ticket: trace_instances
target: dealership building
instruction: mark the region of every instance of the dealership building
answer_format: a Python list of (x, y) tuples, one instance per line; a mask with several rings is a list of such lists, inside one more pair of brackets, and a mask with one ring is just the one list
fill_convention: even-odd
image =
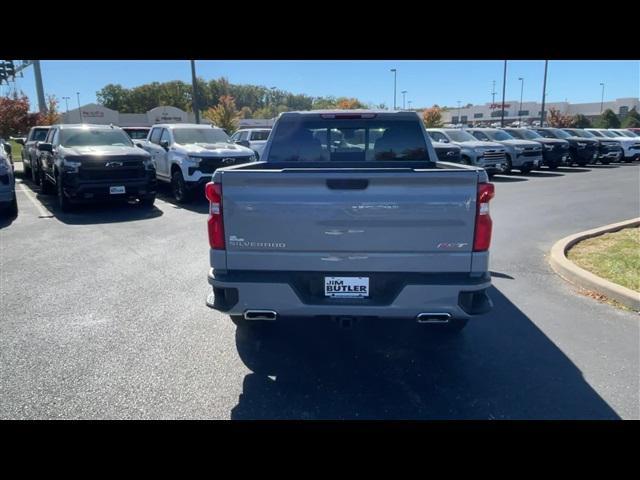
[[(553, 102), (544, 103), (547, 116), (550, 108), (558, 110), (561, 114), (571, 116), (581, 114), (592, 120), (596, 119), (605, 109), (610, 109), (622, 119), (633, 107), (640, 113), (640, 98), (622, 98), (612, 101), (604, 101), (601, 108), (601, 102), (585, 103)], [(452, 107), (442, 113), (442, 121), (446, 124), (460, 124), (487, 125), (500, 121), (502, 114), (502, 103), (487, 103), (486, 104), (460, 108)], [(520, 120), (530, 123), (540, 119), (542, 111), (542, 105), (538, 102), (523, 102), (521, 106), (519, 101), (505, 101), (504, 108), (505, 124)]]
[[(191, 112), (186, 112), (178, 108), (170, 106), (162, 106), (154, 108), (144, 113), (139, 114), (131, 113), (123, 113), (107, 108), (102, 105), (91, 103), (61, 114), (61, 123), (70, 123), (111, 124), (123, 127), (148, 127), (158, 123), (195, 123), (195, 115)], [(201, 118), (201, 123), (212, 123), (207, 120)]]

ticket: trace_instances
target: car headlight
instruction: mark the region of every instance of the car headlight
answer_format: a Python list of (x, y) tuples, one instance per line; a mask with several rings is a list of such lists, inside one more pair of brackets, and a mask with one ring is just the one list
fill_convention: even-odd
[(143, 164), (146, 170), (155, 170), (155, 165), (151, 157), (143, 159)]
[(546, 145), (544, 146), (545, 150), (549, 151), (552, 150), (553, 150), (554, 146), (552, 145)]
[(256, 154), (254, 154), (249, 157), (249, 162), (254, 162), (258, 159), (257, 158)]
[(77, 173), (81, 165), (82, 165), (81, 162), (67, 159), (63, 158), (62, 162), (63, 168), (66, 173)]
[(198, 165), (201, 163), (202, 159), (201, 157), (189, 156), (188, 155), (187, 160), (191, 163), (197, 165)]
[(520, 147), (515, 147), (515, 149), (516, 153), (520, 154), (524, 152), (524, 148)]

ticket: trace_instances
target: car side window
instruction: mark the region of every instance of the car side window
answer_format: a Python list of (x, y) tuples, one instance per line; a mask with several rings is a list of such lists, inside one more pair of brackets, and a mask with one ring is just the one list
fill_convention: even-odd
[(53, 136), (51, 142), (53, 146), (57, 146), (59, 142), (59, 130), (57, 129), (53, 129)]
[(440, 132), (429, 132), (429, 134), (433, 140), (437, 142), (440, 141), (446, 142), (448, 140), (446, 136)]
[(243, 141), (248, 139), (248, 136), (249, 132), (247, 131), (241, 131), (239, 134), (237, 141)]
[(52, 140), (54, 132), (57, 129), (50, 129), (48, 132), (44, 142), (47, 143), (52, 143)]
[(235, 132), (230, 138), (231, 141), (234, 142), (238, 140), (239, 134), (241, 132)]
[(150, 135), (149, 140), (151, 143), (158, 144), (160, 143), (160, 136), (162, 132), (162, 128), (153, 128)]
[(171, 137), (170, 133), (168, 129), (162, 129), (162, 133), (160, 139), (160, 144), (161, 144), (166, 141), (169, 144), (171, 144)]

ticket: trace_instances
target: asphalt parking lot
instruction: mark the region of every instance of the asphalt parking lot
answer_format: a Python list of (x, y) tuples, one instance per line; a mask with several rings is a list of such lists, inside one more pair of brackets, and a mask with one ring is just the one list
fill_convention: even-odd
[(18, 183), (19, 216), (12, 220), (0, 220), (0, 418), (51, 418), (356, 419), (640, 419), (640, 320), (637, 314), (617, 309), (580, 294), (551, 271), (546, 258), (553, 242), (569, 234), (637, 216), (640, 210), (640, 165), (636, 163), (537, 171), (527, 175), (495, 176), (496, 197), (492, 202), (494, 237), (491, 252), (493, 312), (472, 322), (458, 338), (442, 341), (412, 322), (378, 321), (341, 330), (333, 323), (285, 321), (262, 337), (237, 328), (228, 318), (206, 307), (208, 258), (207, 205), (203, 199), (183, 208), (172, 202), (167, 189), (150, 212), (128, 205), (87, 205), (65, 215), (57, 210), (54, 196), (44, 196), (28, 181)]

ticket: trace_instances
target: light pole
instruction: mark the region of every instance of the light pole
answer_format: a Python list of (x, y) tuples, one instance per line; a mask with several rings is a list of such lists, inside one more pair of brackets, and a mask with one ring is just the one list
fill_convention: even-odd
[(604, 83), (600, 83), (601, 87), (602, 85), (601, 103), (600, 113), (602, 114), (603, 108), (604, 93), (605, 85)]
[(68, 115), (69, 111), (68, 106), (68, 100), (71, 98), (67, 96), (63, 97), (61, 97), (65, 100), (66, 110), (65, 120), (68, 121), (69, 121)]
[(195, 117), (196, 124), (200, 124), (200, 117), (198, 107), (197, 82), (195, 67), (195, 60), (190, 60), (192, 79), (192, 109), (194, 113)]
[(393, 104), (394, 106), (394, 110), (396, 110), (396, 93), (397, 75), (397, 69), (394, 68), (394, 69), (389, 70), (394, 73), (394, 100)]
[(521, 81), (521, 88), (520, 105), (518, 115), (518, 126), (521, 127), (522, 125), (521, 114), (522, 116), (522, 108), (523, 92), (524, 78), (519, 76), (518, 80)]
[(411, 105), (412, 101), (410, 100), (406, 103), (408, 103), (409, 109), (410, 111), (411, 109)]
[(501, 109), (501, 127), (504, 127), (504, 118), (505, 114), (504, 110), (505, 106), (505, 101), (506, 83), (507, 61), (507, 60), (504, 61), (503, 82), (502, 102)]
[(541, 114), (540, 126), (544, 128), (545, 112), (546, 88), (547, 78), (548, 60), (545, 60), (544, 78), (543, 85), (542, 105)]
[(495, 103), (495, 97), (496, 93), (495, 88), (495, 81), (496, 80), (492, 81), (492, 107)]
[(407, 92), (408, 91), (404, 90), (401, 92), (403, 96), (403, 111), (405, 108), (405, 96)]
[(461, 108), (460, 110), (461, 101), (457, 101), (458, 107), (458, 123), (461, 124), (462, 124), (461, 117)]
[(76, 92), (78, 105), (79, 116), (80, 118), (80, 123), (83, 123), (82, 116), (81, 108), (80, 103), (80, 93), (78, 92)]

